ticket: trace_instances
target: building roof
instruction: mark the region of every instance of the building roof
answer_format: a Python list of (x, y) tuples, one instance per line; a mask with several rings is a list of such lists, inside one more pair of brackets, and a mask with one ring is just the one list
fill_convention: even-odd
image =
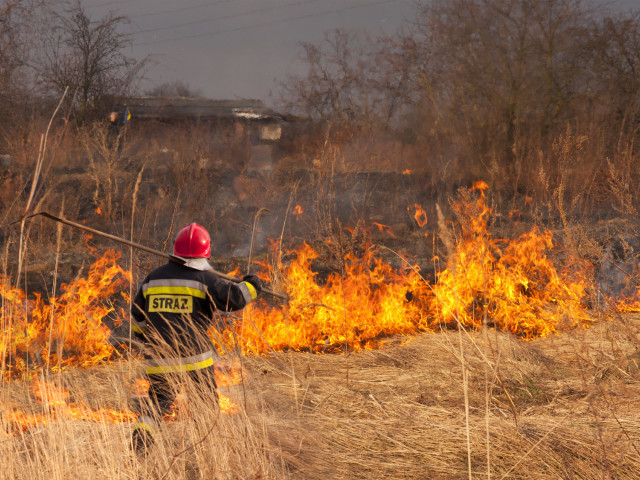
[(273, 110), (265, 106), (262, 101), (253, 99), (227, 100), (214, 100), (202, 98), (142, 96), (138, 97), (121, 97), (115, 100), (116, 105), (123, 110), (128, 108), (132, 116), (136, 118), (163, 119), (192, 118), (211, 119), (234, 118), (253, 120), (282, 120), (282, 116)]

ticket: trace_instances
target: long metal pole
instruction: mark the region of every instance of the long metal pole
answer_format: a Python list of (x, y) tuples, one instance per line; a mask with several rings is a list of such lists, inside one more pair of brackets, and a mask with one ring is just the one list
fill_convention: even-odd
[[(25, 220), (37, 216), (41, 216), (66, 225), (124, 244), (140, 250), (183, 264), (187, 262), (184, 258), (165, 253), (163, 252), (129, 240), (97, 230), (61, 217), (56, 216), (46, 211), (42, 211), (26, 216)], [(231, 282), (238, 283), (243, 281), (237, 278), (209, 268), (209, 271), (222, 278)], [(280, 299), (288, 301), (288, 296), (274, 292), (268, 289), (263, 288), (262, 292)]]

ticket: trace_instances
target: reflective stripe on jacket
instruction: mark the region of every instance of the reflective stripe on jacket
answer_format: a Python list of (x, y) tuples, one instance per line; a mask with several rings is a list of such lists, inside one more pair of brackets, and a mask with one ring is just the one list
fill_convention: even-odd
[(213, 365), (213, 351), (209, 351), (207, 352), (189, 357), (175, 358), (155, 359), (147, 361), (146, 374), (164, 374), (199, 370)]
[(156, 433), (157, 426), (155, 421), (152, 417), (140, 415), (137, 420), (133, 427), (133, 430), (144, 430), (148, 432), (152, 435)]

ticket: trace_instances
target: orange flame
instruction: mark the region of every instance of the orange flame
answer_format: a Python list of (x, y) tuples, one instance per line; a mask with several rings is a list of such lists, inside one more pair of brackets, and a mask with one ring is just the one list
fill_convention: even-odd
[(490, 189), (489, 188), (488, 184), (484, 181), (483, 180), (479, 180), (479, 181), (474, 182), (471, 190), (479, 190), (481, 193), (483, 197), (484, 195), (484, 190)]
[(303, 213), (303, 210), (301, 206), (297, 204), (292, 212), (293, 215), (299, 215)]
[[(165, 421), (172, 422), (189, 417), (188, 406), (189, 399), (185, 389), (181, 388), (175, 398), (174, 402), (169, 406), (169, 411), (162, 416)], [(220, 366), (216, 365), (214, 372), (215, 377), (218, 387), (226, 387), (240, 384), (243, 378), (238, 367), (234, 365)], [(233, 399), (218, 390), (219, 404), (221, 413), (229, 415), (236, 414), (238, 410), (237, 406)], [(145, 378), (137, 378), (132, 385), (127, 385), (133, 397), (148, 397), (149, 381)], [(247, 374), (244, 372), (245, 379)]]
[(477, 328), (484, 322), (501, 330), (509, 331), (526, 339), (548, 335), (561, 329), (573, 326), (587, 325), (594, 320), (588, 313), (585, 304), (593, 280), (590, 266), (568, 255), (562, 268), (556, 267), (548, 255), (554, 247), (551, 231), (539, 233), (536, 228), (513, 241), (494, 240), (486, 229), (487, 216), (490, 211), (481, 197), (475, 205), (458, 205), (460, 212), (468, 217), (468, 225), (463, 230), (464, 238), (448, 262), (445, 270), (440, 273), (434, 286), (435, 301), (433, 306), (445, 323), (457, 324)]
[(108, 340), (111, 332), (104, 322), (108, 316), (118, 315), (122, 318), (128, 318), (124, 308), (115, 306), (119, 301), (128, 307), (127, 289), (131, 275), (116, 264), (120, 255), (109, 250), (89, 268), (86, 277), (78, 277), (70, 283), (61, 285), (62, 294), (46, 302), (37, 293), (34, 299), (28, 299), (21, 289), (12, 287), (8, 278), (0, 277), (1, 312), (4, 325), (9, 325), (0, 334), (1, 356), (8, 360), (3, 374), (5, 378), (24, 378), (49, 365), (53, 371), (71, 365), (88, 366), (106, 362), (113, 356), (114, 349)]
[(404, 175), (409, 175), (413, 172), (409, 169), (405, 169), (402, 173)]
[(221, 412), (228, 415), (233, 415), (238, 413), (238, 408), (236, 403), (229, 397), (221, 393), (218, 393), (219, 399), (219, 404)]
[[(10, 409), (0, 406), (0, 413), (17, 432), (28, 430), (36, 426), (50, 424), (57, 421), (74, 420), (114, 424), (136, 422), (137, 414), (129, 409), (119, 410), (104, 408), (95, 410), (87, 406), (70, 401), (70, 395), (67, 389), (57, 386), (53, 382), (39, 381), (34, 381), (32, 388), (35, 399), (42, 404), (43, 413), (28, 413), (19, 409)], [(164, 417), (164, 421), (174, 421), (188, 416), (187, 397), (182, 391), (171, 406), (169, 411)], [(233, 399), (218, 392), (221, 413), (229, 415), (237, 414), (238, 408)], [(145, 385), (142, 381), (140, 385)]]
[(620, 312), (631, 313), (636, 313), (640, 312), (640, 287), (639, 285), (634, 293), (631, 297), (624, 297), (616, 298), (614, 303), (616, 310)]
[(32, 388), (35, 398), (42, 403), (44, 412), (28, 414), (20, 410), (2, 408), (2, 412), (6, 419), (18, 429), (24, 431), (35, 426), (62, 420), (81, 420), (98, 423), (115, 423), (132, 422), (136, 420), (137, 415), (131, 411), (102, 408), (94, 410), (87, 406), (79, 405), (75, 402), (69, 402), (70, 395), (66, 389), (58, 386), (51, 382), (37, 381), (32, 384)]
[(241, 384), (243, 379), (247, 377), (247, 372), (237, 365), (225, 365), (219, 364), (215, 366), (214, 372), (216, 383), (219, 387), (227, 387)]
[(572, 326), (588, 326), (593, 320), (586, 306), (593, 282), (591, 266), (564, 254), (564, 267), (557, 267), (549, 256), (555, 248), (549, 231), (540, 232), (535, 229), (511, 241), (493, 239), (487, 230), (487, 220), (492, 210), (485, 204), (483, 192), (487, 184), (481, 183), (475, 186), (482, 193), (476, 201), (457, 206), (466, 217), (462, 238), (444, 270), (440, 272), (434, 285), (429, 285), (420, 277), (418, 268), (397, 270), (377, 259), (370, 248), (363, 258), (347, 257), (344, 276), (331, 275), (322, 286), (316, 280), (310, 264), (318, 255), (308, 244), (295, 251), (296, 260), (285, 266), (279, 265), (290, 300), (287, 311), (260, 306), (249, 308), (253, 328), (243, 327), (244, 351), (256, 353), (287, 349), (327, 352), (341, 350), (346, 346), (350, 349), (374, 348), (384, 336), (434, 330), (444, 325), (478, 328), (484, 321), (490, 326), (513, 333), (524, 339), (544, 336)]
[(389, 226), (375, 222), (372, 222), (373, 225), (377, 227), (380, 232), (382, 232), (386, 233), (391, 236), (391, 237), (396, 238), (396, 237), (392, 231), (390, 226)]
[[(188, 397), (184, 390), (177, 394), (175, 401), (169, 406), (169, 411), (163, 416), (163, 420), (169, 422), (175, 422), (189, 417), (188, 402)], [(234, 415), (238, 413), (238, 406), (232, 398), (222, 393), (218, 389), (218, 403), (221, 413), (227, 415)]]
[[(241, 327), (242, 348), (246, 352), (259, 353), (290, 348), (295, 350), (338, 351), (346, 345), (351, 349), (374, 348), (382, 337), (389, 335), (415, 333), (427, 318), (427, 310), (424, 306), (424, 300), (428, 295), (428, 287), (414, 269), (396, 270), (375, 257), (375, 250), (369, 250), (361, 260), (349, 256), (345, 276), (330, 275), (325, 285), (318, 284), (314, 278), (316, 274), (311, 269), (311, 263), (318, 255), (310, 246), (304, 245), (294, 252), (297, 258), (287, 266), (280, 265), (290, 299), (287, 311), (262, 305), (248, 307), (246, 318), (252, 319), (248, 326), (244, 321)], [(231, 334), (226, 331), (227, 340), (231, 342)], [(412, 301), (407, 300), (408, 295), (412, 297)]]
[[(418, 268), (395, 269), (376, 257), (376, 249), (368, 249), (362, 258), (346, 257), (344, 275), (331, 274), (321, 285), (311, 267), (311, 262), (319, 255), (307, 244), (291, 252), (296, 258), (287, 265), (279, 264), (277, 274), (291, 299), (286, 311), (263, 304), (251, 305), (247, 310), (251, 323), (237, 322), (236, 327), (245, 352), (259, 353), (287, 349), (325, 352), (376, 347), (384, 336), (413, 334), (433, 330), (441, 323), (477, 327), (484, 322), (527, 338), (548, 335), (566, 324), (585, 325), (592, 321), (584, 305), (591, 281), (590, 267), (565, 257), (566, 267), (557, 268), (548, 255), (554, 247), (551, 233), (534, 230), (511, 241), (494, 240), (487, 231), (487, 219), (491, 212), (481, 194), (476, 201), (457, 205), (466, 220), (461, 240), (435, 284), (430, 285), (421, 278)], [(108, 360), (114, 351), (107, 340), (110, 332), (101, 320), (108, 314), (116, 313), (113, 307), (104, 307), (98, 299), (117, 297), (130, 277), (115, 265), (116, 256), (112, 251), (90, 268), (88, 279), (79, 279), (64, 288), (66, 293), (46, 304), (39, 297), (29, 303), (20, 290), (9, 288), (5, 279), (3, 290), (4, 305), (14, 305), (14, 327), (5, 338), (12, 362), (5, 376), (10, 377), (26, 376), (27, 368), (37, 370), (42, 364), (26, 363), (27, 351), (47, 352), (49, 333), (52, 337), (50, 365), (90, 365)], [(416, 220), (421, 224), (427, 220), (421, 205), (416, 204)], [(52, 307), (55, 319), (53, 332), (48, 327)], [(23, 311), (25, 303), (32, 320), (27, 324)], [(477, 183), (474, 188), (483, 192), (487, 184)], [(260, 273), (263, 278), (276, 276), (276, 272)], [(226, 332), (227, 341), (231, 342), (230, 332)]]
[(226, 272), (227, 275), (235, 277), (242, 277), (242, 272), (241, 274), (240, 266), (239, 266), (228, 272)]
[(131, 397), (136, 398), (144, 397), (148, 395), (149, 385), (149, 380), (146, 378), (136, 378), (132, 384), (126, 384), (127, 389)]
[[(420, 228), (424, 227), (427, 223), (427, 217), (426, 213), (422, 207), (421, 205), (416, 203), (414, 206), (416, 210), (414, 216), (414, 218)], [(410, 210), (410, 207), (407, 207), (407, 210)]]

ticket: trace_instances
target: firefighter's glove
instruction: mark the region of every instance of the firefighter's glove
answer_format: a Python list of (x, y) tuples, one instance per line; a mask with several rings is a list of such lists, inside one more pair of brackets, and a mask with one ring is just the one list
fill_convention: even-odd
[(242, 281), (251, 284), (254, 288), (256, 290), (257, 294), (260, 294), (263, 288), (263, 284), (259, 277), (255, 275), (247, 275), (243, 277)]

